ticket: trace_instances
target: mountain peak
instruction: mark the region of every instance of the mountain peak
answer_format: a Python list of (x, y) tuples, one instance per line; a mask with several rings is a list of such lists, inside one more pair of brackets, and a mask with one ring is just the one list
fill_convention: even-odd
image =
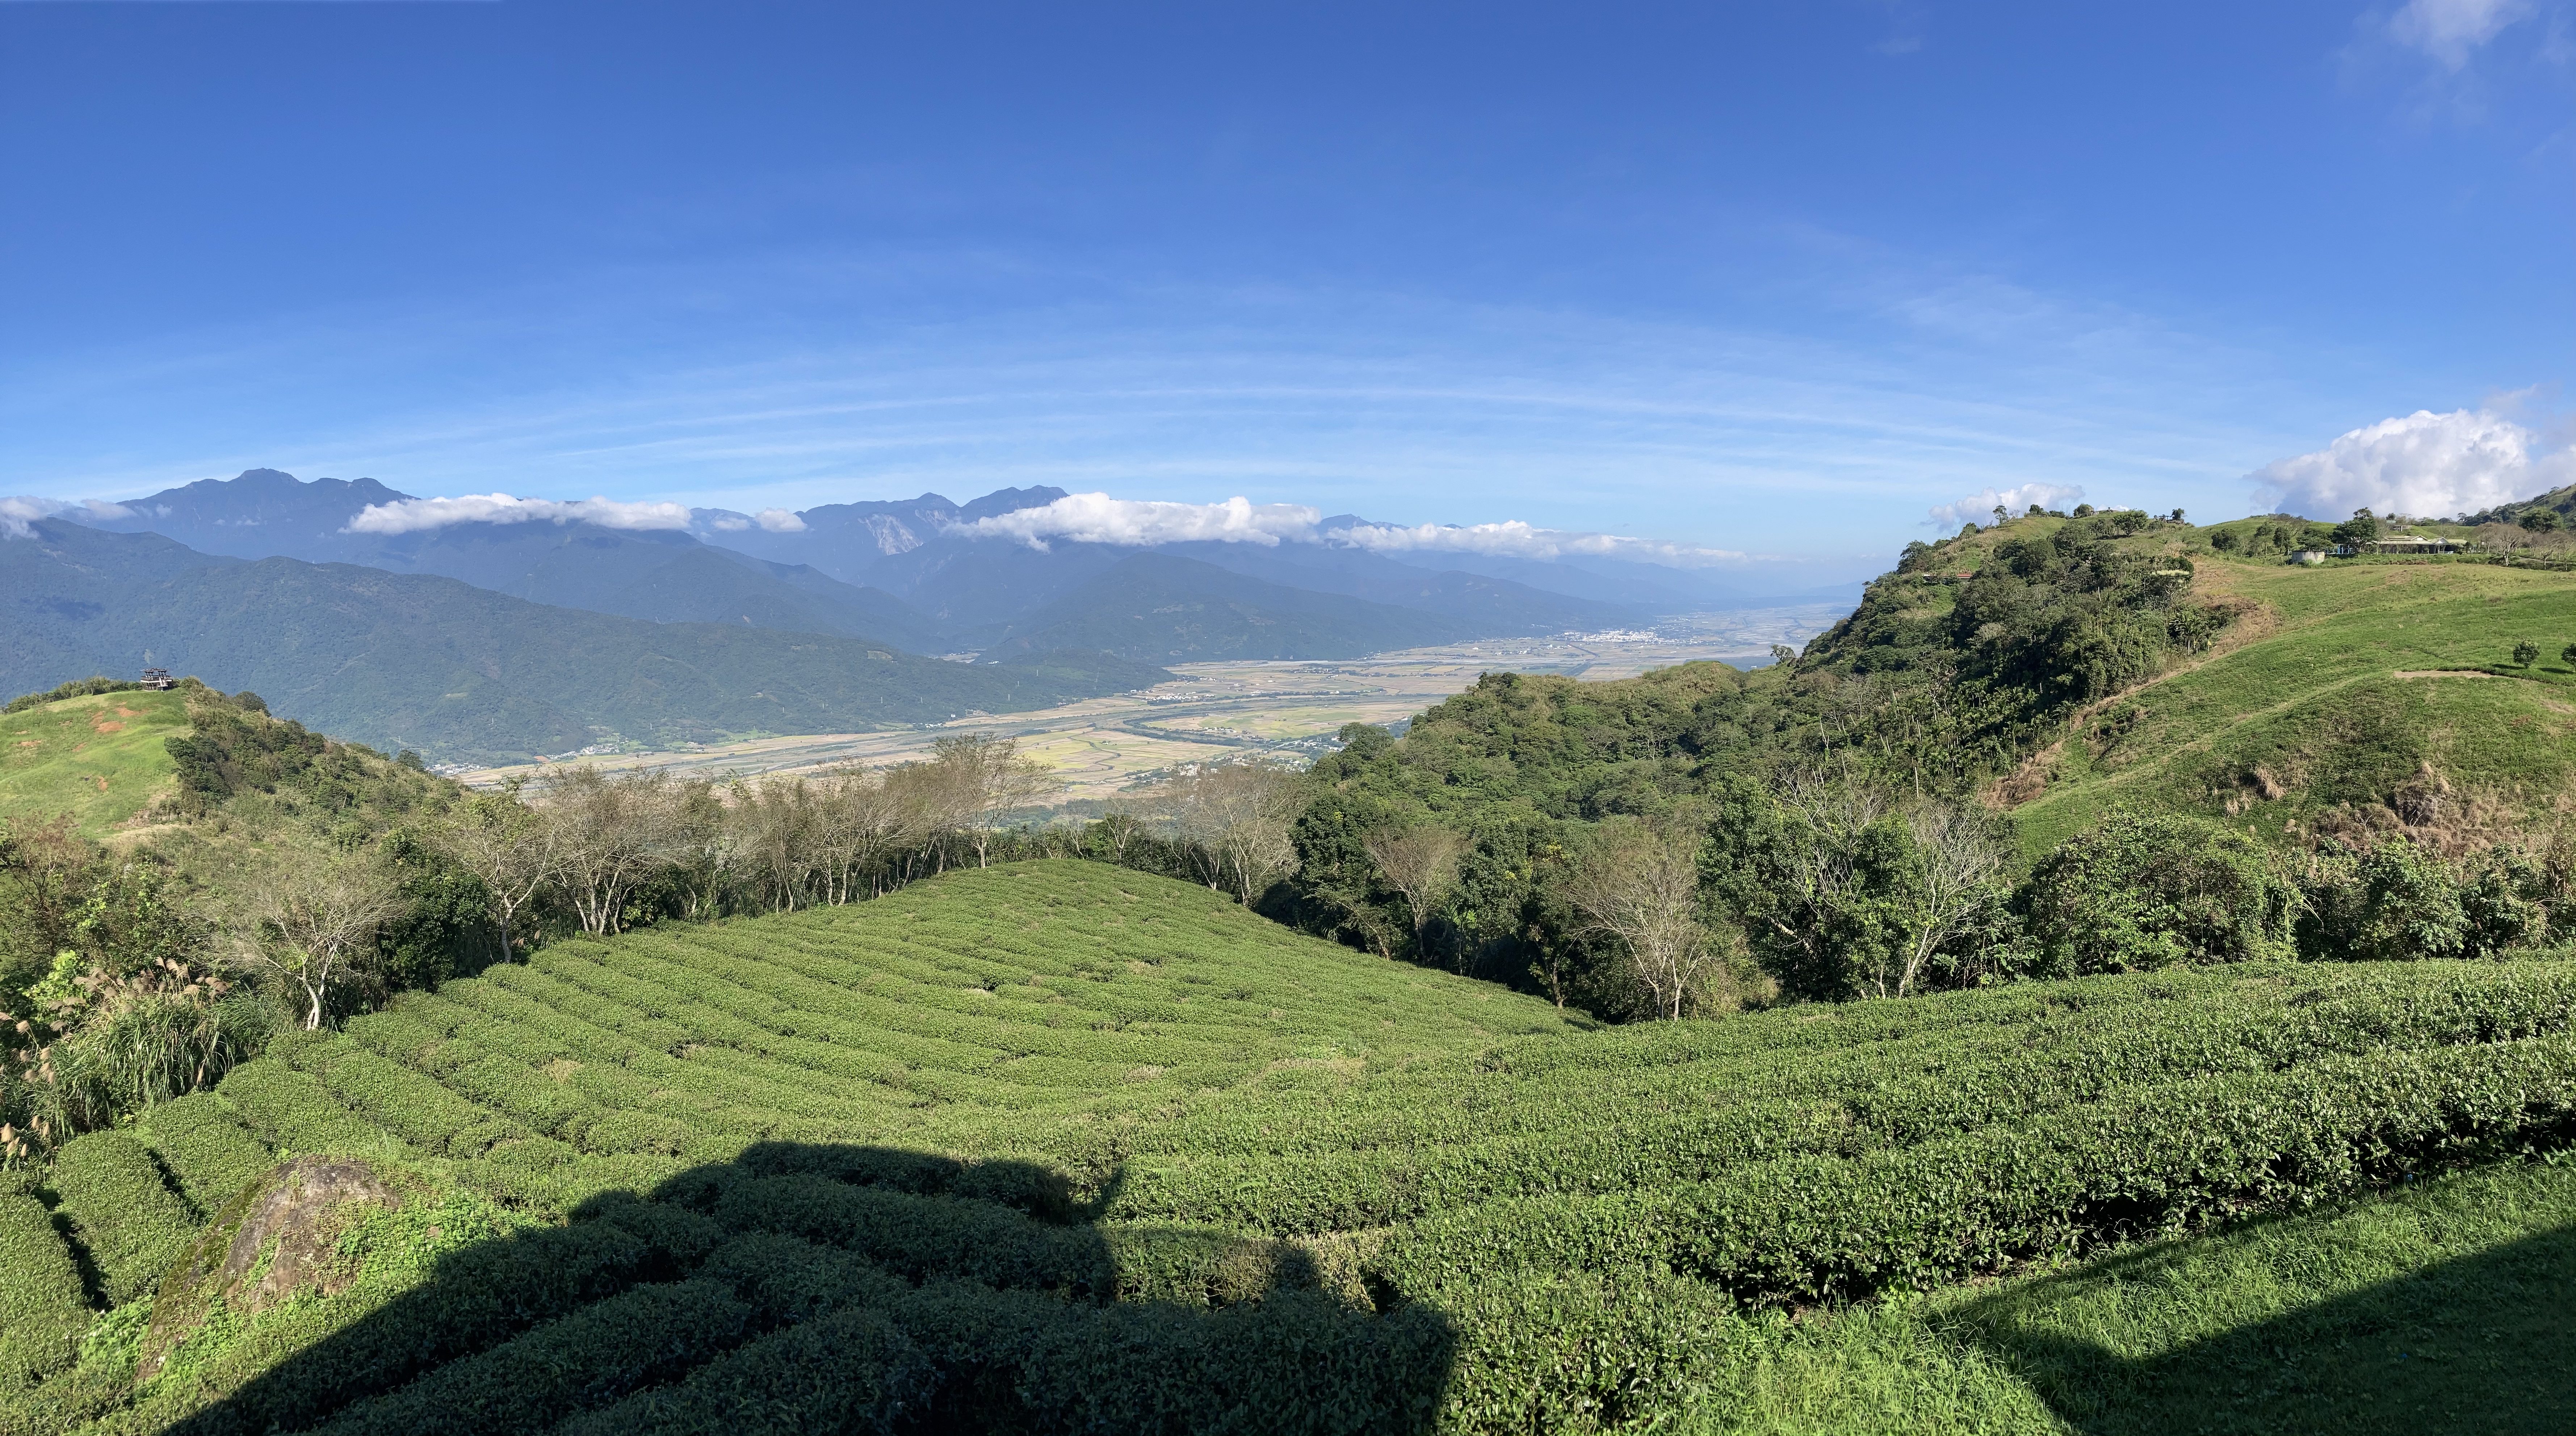
[(1067, 491), (1049, 486), (999, 489), (974, 500), (958, 509), (960, 519), (967, 522), (1029, 508), (1044, 506), (1067, 496)]

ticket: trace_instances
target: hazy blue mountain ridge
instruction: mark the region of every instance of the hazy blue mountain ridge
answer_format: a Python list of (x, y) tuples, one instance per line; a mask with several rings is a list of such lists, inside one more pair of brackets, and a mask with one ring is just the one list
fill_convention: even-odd
[(127, 675), (151, 660), (229, 690), (255, 689), (282, 715), (389, 750), (409, 746), (436, 757), (493, 760), (561, 752), (614, 737), (664, 746), (766, 733), (831, 732), (1039, 708), (1164, 681), (1162, 669), (1098, 654), (1025, 653), (1006, 663), (966, 665), (919, 657), (862, 639), (719, 623), (667, 623), (540, 605), (439, 576), (276, 558), (251, 561), (196, 553), (157, 535), (104, 533), (58, 519), (32, 523), (30, 538), (0, 540), (0, 689), (31, 692), (93, 672)]

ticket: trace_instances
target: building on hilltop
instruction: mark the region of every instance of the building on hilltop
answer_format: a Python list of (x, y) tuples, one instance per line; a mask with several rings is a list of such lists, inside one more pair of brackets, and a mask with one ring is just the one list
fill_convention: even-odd
[(145, 668), (142, 673), (140, 687), (149, 690), (168, 690), (175, 687), (175, 680), (168, 670), (160, 668)]

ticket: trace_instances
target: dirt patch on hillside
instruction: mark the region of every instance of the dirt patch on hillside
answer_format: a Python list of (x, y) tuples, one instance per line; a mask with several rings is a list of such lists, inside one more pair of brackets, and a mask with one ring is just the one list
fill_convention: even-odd
[(1981, 795), (1986, 807), (1995, 811), (2007, 811), (2034, 800), (2044, 792), (2063, 753), (2064, 743), (2062, 738), (2028, 756), (2011, 773), (1987, 786)]
[(2338, 804), (2317, 814), (2306, 835), (2311, 839), (2332, 839), (2364, 850), (2380, 842), (2401, 838), (2454, 859), (2498, 846), (2529, 849), (2556, 840), (2555, 825), (2542, 816), (2552, 808), (2563, 823), (2567, 800), (2536, 809), (2517, 795), (2456, 784), (2434, 763), (2426, 760), (2414, 775), (2392, 787), (2380, 800)]

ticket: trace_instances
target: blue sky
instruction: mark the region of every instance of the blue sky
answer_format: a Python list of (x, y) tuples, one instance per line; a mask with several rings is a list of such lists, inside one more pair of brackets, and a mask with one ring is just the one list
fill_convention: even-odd
[(2405, 5), (991, 5), (414, 3), (0, 3), (0, 493), (113, 498), (261, 464), (439, 495), (488, 492), (763, 507), (1041, 483), (1135, 499), (1299, 503), (1401, 523), (1523, 522), (1875, 565), (1944, 507), (1996, 489), (2232, 517), (2266, 501), (2436, 510), (2562, 476), (2576, 285), (2576, 18), (2566, 0), (2410, 0)]

